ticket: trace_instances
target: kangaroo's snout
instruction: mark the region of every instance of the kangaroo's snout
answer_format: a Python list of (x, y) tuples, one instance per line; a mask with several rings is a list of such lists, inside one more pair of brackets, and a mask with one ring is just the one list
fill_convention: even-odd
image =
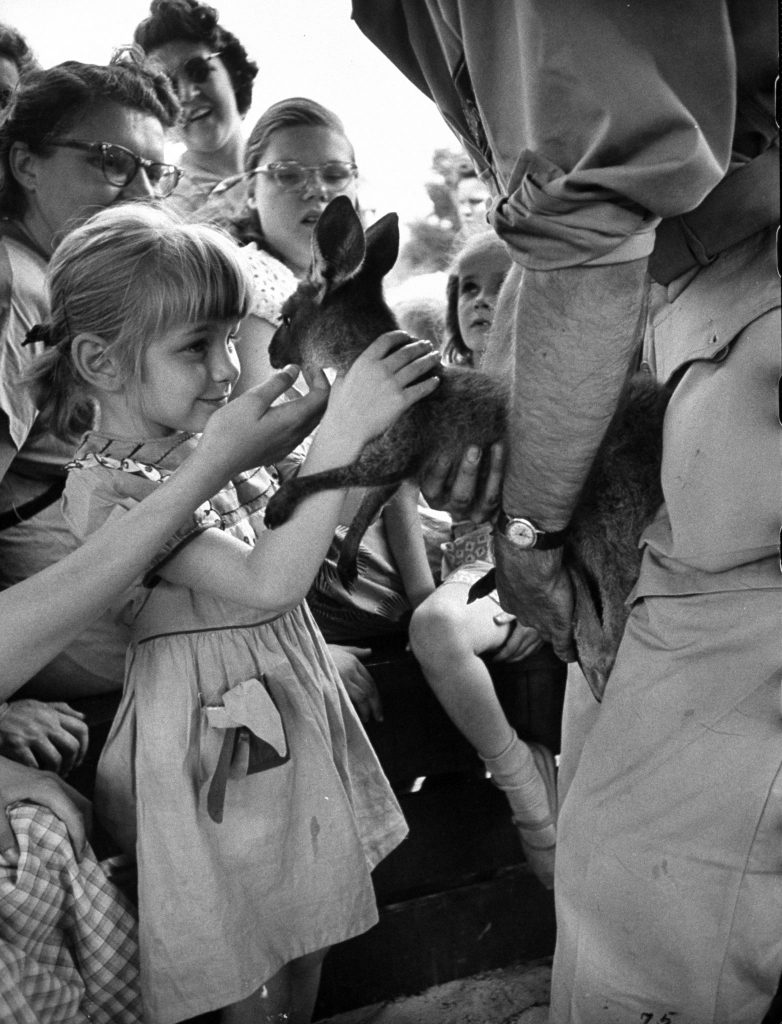
[(344, 372), (358, 355), (374, 338), (396, 326), (396, 321), (383, 300), (382, 279), (395, 262), (399, 246), (399, 230), (397, 214), (387, 214), (365, 232), (353, 204), (344, 196), (337, 196), (323, 211), (313, 230), (312, 261), (307, 275), (282, 307), (282, 322), (273, 335), (268, 350), (271, 365), (277, 369), (293, 362), (303, 368), (328, 366)]
[(300, 359), (297, 347), (290, 337), (290, 333), (285, 326), (281, 325), (273, 334), (268, 347), (269, 360), (273, 368), (280, 369), (291, 363), (300, 364)]

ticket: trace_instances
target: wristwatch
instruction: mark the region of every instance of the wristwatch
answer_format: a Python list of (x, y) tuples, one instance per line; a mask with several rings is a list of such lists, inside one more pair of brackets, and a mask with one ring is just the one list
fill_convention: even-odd
[(530, 518), (509, 516), (500, 508), (497, 520), (496, 529), (515, 546), (522, 550), (536, 549), (541, 550), (549, 550), (560, 547), (564, 544), (567, 533), (567, 529), (556, 531), (544, 531), (538, 528)]

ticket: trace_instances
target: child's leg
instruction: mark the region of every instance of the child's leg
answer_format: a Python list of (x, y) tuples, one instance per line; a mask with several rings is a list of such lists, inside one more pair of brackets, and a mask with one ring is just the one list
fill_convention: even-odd
[(509, 802), (528, 862), (544, 885), (552, 888), (556, 831), (556, 785), (553, 756), (545, 747), (523, 743), (507, 720), (499, 702), (489, 671), (479, 654), (499, 647), (507, 637), (511, 626), (494, 624), (498, 607), (490, 597), (467, 605), (469, 583), (450, 582), (441, 586), (415, 610), (410, 627), (411, 647), (430, 685), (452, 721), (474, 747), (486, 765), (496, 785), (504, 791)]
[(223, 1009), (221, 1016), (221, 1024), (310, 1024), (318, 992), (323, 961), (329, 948), (325, 948), (289, 962), (260, 988), (248, 998)]
[(493, 620), (499, 608), (491, 598), (483, 598), (468, 606), (469, 583), (454, 583), (443, 584), (414, 611), (409, 630), (411, 648), (429, 684), (451, 719), (482, 757), (495, 757), (506, 748), (515, 734), (500, 706), (490, 674), (480, 654), (499, 647), (507, 639), (511, 626), (496, 626)]

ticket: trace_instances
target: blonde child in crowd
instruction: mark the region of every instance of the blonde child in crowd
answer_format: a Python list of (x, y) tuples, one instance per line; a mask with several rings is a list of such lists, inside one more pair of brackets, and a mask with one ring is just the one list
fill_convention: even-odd
[[(111, 613), (124, 615), (132, 631), (123, 698), (99, 766), (96, 809), (117, 842), (137, 858), (142, 992), (147, 1018), (167, 1024), (220, 1008), (223, 1024), (310, 1020), (326, 949), (371, 927), (378, 917), (369, 872), (406, 834), (403, 818), (303, 599), (333, 535), (344, 493), (326, 491), (305, 502), (288, 524), (273, 532), (264, 529), (263, 510), (276, 485), (262, 468), (237, 476), (170, 539)], [(99, 214), (68, 236), (53, 257), (50, 273), (49, 351), (41, 358), (38, 379), (50, 398), (42, 413), (63, 436), (85, 435), (70, 468), (65, 495), (65, 516), (82, 538), (124, 514), (183, 465), (212, 413), (227, 402), (240, 371), (232, 340), (250, 303), (252, 283), (232, 241), (210, 227), (178, 224), (164, 211), (129, 205)], [(414, 342), (392, 351), (401, 338), (394, 333), (378, 338), (334, 390), (301, 472), (306, 474), (346, 462), (435, 384), (419, 379), (438, 361), (428, 342)], [(100, 429), (89, 430), (97, 407)], [(327, 388), (323, 376), (310, 385)]]
[[(552, 888), (556, 834), (556, 787), (554, 758), (546, 747), (521, 741), (502, 710), (483, 656), (506, 661), (522, 660), (541, 646), (536, 632), (501, 610), (496, 592), (468, 605), (469, 588), (491, 568), (491, 525), (453, 524), (452, 528), (453, 542), (444, 545), (444, 582), (414, 611), (410, 627), (410, 644), (423, 672), (448, 715), (481, 756), (496, 785), (505, 792), (528, 864), (545, 887)], [(498, 293), (512, 262), (505, 247), (492, 230), (468, 238), (457, 257), (447, 283), (446, 330), (446, 359), (479, 369), (489, 339)]]

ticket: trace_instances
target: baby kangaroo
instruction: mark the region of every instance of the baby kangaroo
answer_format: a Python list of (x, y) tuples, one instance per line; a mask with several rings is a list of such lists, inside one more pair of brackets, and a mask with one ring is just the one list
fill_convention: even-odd
[[(397, 214), (387, 214), (365, 232), (349, 198), (340, 195), (327, 206), (317, 223), (313, 237), (313, 261), (308, 276), (283, 306), (282, 323), (272, 338), (269, 349), (270, 361), (277, 368), (293, 362), (304, 367), (333, 367), (342, 374), (375, 337), (398, 326), (383, 298), (382, 279), (396, 261), (399, 243)], [(392, 427), (366, 446), (354, 464), (285, 482), (266, 508), (266, 524), (272, 528), (283, 523), (303, 496), (322, 489), (349, 486), (371, 487), (350, 526), (340, 558), (339, 569), (346, 583), (355, 578), (358, 543), (375, 515), (404, 479), (418, 479), (429, 462), (443, 452), (460, 452), (471, 443), (483, 448), (502, 438), (506, 431), (507, 397), (503, 384), (471, 369), (440, 366), (436, 371), (442, 382), (432, 394), (412, 406)]]
[[(563, 561), (573, 580), (575, 599), (574, 635), (580, 663), (595, 697), (600, 700), (628, 614), (623, 604), (639, 574), (639, 535), (661, 504), (660, 473), (662, 422), (668, 395), (644, 373), (631, 376), (587, 480), (570, 525)], [(364, 231), (348, 197), (335, 197), (320, 217), (313, 234), (313, 259), (309, 274), (283, 306), (282, 323), (271, 340), (269, 352), (272, 366), (333, 367), (342, 374), (375, 337), (398, 326), (383, 298), (382, 279), (396, 261), (399, 243), (398, 218), (390, 213)], [(442, 365), (437, 371), (441, 381), (437, 390), (410, 408), (390, 429), (366, 446), (354, 464), (284, 483), (266, 508), (266, 523), (271, 529), (285, 521), (303, 496), (326, 487), (361, 486), (371, 488), (352, 522), (341, 554), (339, 569), (346, 582), (355, 578), (358, 545), (368, 525), (404, 479), (420, 480), (430, 461), (446, 454), (458, 459), (469, 444), (485, 448), (506, 436), (509, 396), (504, 384), (477, 370)], [(494, 582), (489, 578), (477, 585), (488, 593)]]

